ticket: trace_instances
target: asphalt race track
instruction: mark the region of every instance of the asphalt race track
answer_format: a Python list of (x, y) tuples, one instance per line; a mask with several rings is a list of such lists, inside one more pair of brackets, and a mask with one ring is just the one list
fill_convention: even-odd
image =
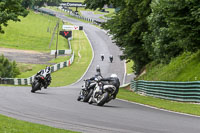
[[(128, 102), (120, 100), (115, 100), (110, 102), (102, 107), (96, 106), (95, 104), (91, 105), (87, 103), (79, 102), (76, 100), (83, 81), (81, 80), (72, 85), (64, 87), (53, 87), (46, 90), (44, 89), (34, 94), (30, 92), (31, 87), (18, 87), (0, 86), (0, 114), (23, 120), (47, 125), (60, 128), (89, 133), (200, 133), (200, 117), (185, 115), (159, 110)], [(76, 25), (82, 25), (94, 49), (94, 58), (90, 67), (82, 79), (88, 78), (94, 75), (96, 65), (99, 64), (102, 70), (102, 74), (104, 77), (108, 76), (112, 73), (117, 73), (122, 84), (124, 72), (124, 62), (119, 60), (118, 56), (120, 53), (119, 49), (115, 46), (107, 35), (101, 30), (92, 25), (83, 23), (66, 17), (62, 13), (57, 13), (57, 17), (70, 22)], [(108, 57), (111, 53), (114, 57), (114, 63), (109, 63)], [(102, 63), (100, 57), (101, 52), (105, 54), (105, 59)]]

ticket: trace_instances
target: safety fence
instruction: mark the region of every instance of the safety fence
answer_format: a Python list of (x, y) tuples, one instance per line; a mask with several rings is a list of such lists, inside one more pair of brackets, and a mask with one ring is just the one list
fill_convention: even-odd
[[(29, 85), (33, 82), (34, 78), (35, 75), (32, 76), (27, 78), (1, 78), (0, 80), (0, 84), (5, 84), (20, 85)], [(51, 72), (54, 72), (62, 68), (70, 66), (73, 62), (74, 60), (74, 53), (73, 51), (71, 58), (68, 60), (64, 62), (61, 62), (50, 67), (51, 68)]]
[(144, 95), (156, 97), (165, 99), (178, 101), (185, 102), (200, 102), (200, 81), (182, 82), (177, 82), (159, 81), (146, 81), (142, 80), (134, 81), (135, 80), (131, 81), (131, 89), (135, 92), (140, 93)]

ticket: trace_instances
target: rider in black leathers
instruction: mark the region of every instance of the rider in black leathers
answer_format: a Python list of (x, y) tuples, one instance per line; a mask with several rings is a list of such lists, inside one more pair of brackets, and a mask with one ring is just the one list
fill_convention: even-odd
[(93, 77), (89, 79), (91, 80), (95, 80), (95, 78), (103, 78), (101, 74), (100, 66), (98, 65), (97, 64), (96, 70), (97, 74)]
[(49, 66), (45, 67), (47, 68), (41, 70), (37, 73), (35, 77), (44, 73), (46, 73), (45, 82), (44, 87), (45, 89), (50, 85), (51, 81), (51, 73), (50, 75), (51, 71)]
[(114, 85), (116, 88), (115, 92), (113, 94), (113, 99), (115, 99), (117, 94), (118, 94), (120, 83), (119, 79), (116, 74), (112, 74), (110, 77), (106, 78), (103, 78), (99, 80), (102, 81), (107, 81), (106, 85), (107, 84)]

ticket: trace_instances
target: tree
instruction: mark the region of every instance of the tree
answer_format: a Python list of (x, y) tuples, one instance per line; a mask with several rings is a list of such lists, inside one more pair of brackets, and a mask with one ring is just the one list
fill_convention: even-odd
[(25, 17), (28, 13), (28, 11), (26, 11), (24, 7), (21, 6), (21, 0), (1, 0), (0, 3), (0, 33), (4, 33), (3, 28), (2, 30), (2, 26), (7, 26), (7, 22), (10, 20), (16, 21), (20, 21), (21, 20), (17, 17), (21, 16)]
[(133, 60), (134, 62), (134, 68), (136, 71), (136, 73), (139, 73), (143, 66), (150, 62), (151, 61), (148, 54), (147, 49), (145, 49), (143, 39), (143, 33), (147, 31), (148, 29), (148, 24), (146, 18), (151, 12), (150, 6), (151, 0), (122, 0), (124, 1), (118, 0), (86, 0), (85, 3), (87, 6), (87, 8), (96, 9), (97, 7), (102, 8), (104, 4), (112, 4), (120, 9), (112, 19), (107, 21), (104, 25), (103, 27), (108, 30), (113, 36), (113, 40), (115, 40), (116, 44), (117, 45), (122, 49), (123, 53), (123, 55), (121, 55), (121, 59)]
[(0, 55), (0, 77), (3, 78), (13, 78), (20, 74), (20, 72), (18, 68), (17, 69), (17, 65), (15, 61), (11, 62), (6, 58), (2, 55), (1, 57)]
[(191, 52), (198, 50), (200, 47), (199, 42), (200, 44), (200, 38), (199, 40), (200, 32), (200, 1), (196, 0), (153, 0), (151, 4), (151, 8), (152, 12), (147, 18), (149, 27), (148, 31), (144, 33), (143, 40), (144, 40), (146, 49), (148, 49), (149, 54), (153, 60), (156, 60), (163, 63), (167, 63), (170, 62), (171, 58), (175, 57), (181, 54), (182, 52), (187, 51), (193, 51)]

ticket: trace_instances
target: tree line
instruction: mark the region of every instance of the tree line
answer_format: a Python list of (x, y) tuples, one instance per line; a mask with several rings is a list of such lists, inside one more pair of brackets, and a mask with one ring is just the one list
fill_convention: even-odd
[(121, 59), (132, 60), (134, 61), (133, 69), (139, 74), (145, 65), (153, 61), (160, 63), (169, 63), (171, 59), (183, 53), (188, 51), (195, 52), (200, 49), (200, 0), (100, 0), (85, 0), (86, 8), (95, 9), (99, 8), (103, 8), (105, 4), (109, 5), (111, 4), (117, 9), (115, 14), (112, 19), (107, 21), (103, 26), (106, 29), (113, 35), (113, 39), (118, 46), (122, 49), (124, 55), (121, 55)]

